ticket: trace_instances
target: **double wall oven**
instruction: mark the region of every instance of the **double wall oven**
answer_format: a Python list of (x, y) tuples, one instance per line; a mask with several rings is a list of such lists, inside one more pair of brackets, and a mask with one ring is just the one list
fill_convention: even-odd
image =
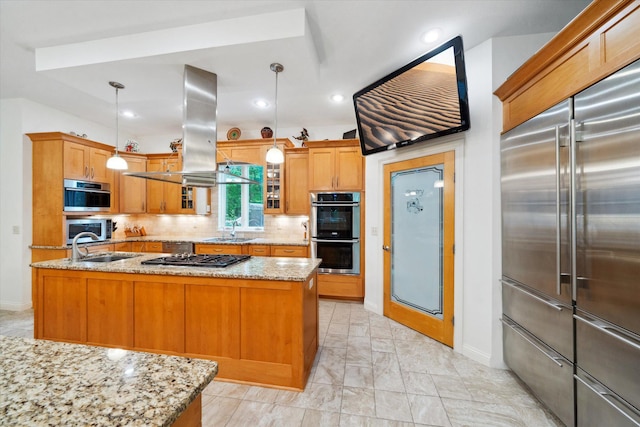
[(339, 193), (311, 193), (311, 202), (310, 231), (312, 256), (323, 259), (318, 270), (322, 273), (349, 274), (360, 275), (360, 193), (354, 192), (341, 192)]

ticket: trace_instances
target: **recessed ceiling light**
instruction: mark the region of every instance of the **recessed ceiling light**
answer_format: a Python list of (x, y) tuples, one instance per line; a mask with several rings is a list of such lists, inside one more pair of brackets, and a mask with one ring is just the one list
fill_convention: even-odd
[(128, 111), (123, 111), (122, 114), (123, 116), (128, 118), (132, 118), (136, 117), (136, 114), (134, 112), (130, 111), (126, 110)]
[(254, 105), (258, 107), (259, 108), (266, 108), (269, 106), (269, 102), (263, 99), (258, 99), (254, 101)]
[(334, 94), (330, 96), (330, 99), (334, 102), (339, 103), (343, 101), (344, 100), (344, 96), (341, 94)]
[(437, 28), (433, 29), (426, 32), (422, 35), (421, 40), (425, 43), (430, 43), (434, 42), (440, 38), (442, 32), (441, 29)]

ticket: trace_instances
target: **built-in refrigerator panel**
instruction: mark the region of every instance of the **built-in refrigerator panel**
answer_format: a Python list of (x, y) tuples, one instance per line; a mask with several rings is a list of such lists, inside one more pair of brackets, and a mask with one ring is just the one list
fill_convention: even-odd
[(503, 135), (501, 141), (502, 249), (503, 280), (523, 285), (571, 306), (572, 300), (570, 280), (568, 211), (569, 175), (568, 169), (571, 108), (571, 101), (565, 101), (531, 119)]
[(577, 307), (640, 336), (640, 60), (625, 68), (575, 96), (575, 103), (577, 179), (576, 198), (576, 250), (577, 276), (576, 303)]

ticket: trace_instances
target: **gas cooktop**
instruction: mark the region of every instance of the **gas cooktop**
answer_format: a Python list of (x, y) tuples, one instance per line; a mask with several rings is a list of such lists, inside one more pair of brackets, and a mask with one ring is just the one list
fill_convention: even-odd
[(195, 254), (179, 254), (170, 256), (151, 259), (141, 262), (141, 264), (150, 265), (164, 265), (183, 266), (204, 267), (223, 268), (246, 260), (250, 258), (250, 255), (231, 255), (225, 254), (217, 255)]

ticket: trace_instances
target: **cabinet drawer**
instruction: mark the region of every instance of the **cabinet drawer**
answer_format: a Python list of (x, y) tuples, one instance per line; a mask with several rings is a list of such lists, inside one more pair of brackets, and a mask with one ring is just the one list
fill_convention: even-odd
[(145, 252), (149, 252), (162, 253), (163, 251), (163, 247), (162, 242), (145, 242), (144, 246), (144, 250)]
[(545, 296), (536, 294), (521, 285), (513, 283), (507, 280), (502, 280), (503, 311), (505, 315), (526, 329), (569, 360), (574, 360), (573, 345), (573, 313), (571, 308)]
[(115, 243), (114, 246), (114, 250), (117, 251), (131, 252), (132, 250), (132, 242), (122, 242), (118, 243)]
[(573, 371), (573, 364), (554, 351), (510, 319), (503, 317), (503, 332), (504, 354), (505, 363), (527, 384), (532, 391), (566, 426), (574, 426)]
[(610, 388), (624, 399), (633, 404), (640, 406), (640, 337), (587, 314), (578, 309), (575, 316), (576, 322), (576, 361), (578, 366), (596, 379), (605, 386)]
[(308, 250), (306, 246), (271, 246), (271, 256), (276, 257), (307, 257)]
[(613, 392), (605, 387), (593, 378), (580, 369), (577, 369), (576, 382), (577, 408), (577, 426), (582, 427), (599, 427), (603, 426), (636, 427), (640, 425), (640, 413), (620, 398)]
[(248, 254), (254, 256), (270, 256), (271, 252), (271, 250), (270, 246), (266, 245), (249, 245), (248, 248)]
[(197, 244), (194, 251), (198, 254), (242, 254), (242, 245), (215, 245)]

